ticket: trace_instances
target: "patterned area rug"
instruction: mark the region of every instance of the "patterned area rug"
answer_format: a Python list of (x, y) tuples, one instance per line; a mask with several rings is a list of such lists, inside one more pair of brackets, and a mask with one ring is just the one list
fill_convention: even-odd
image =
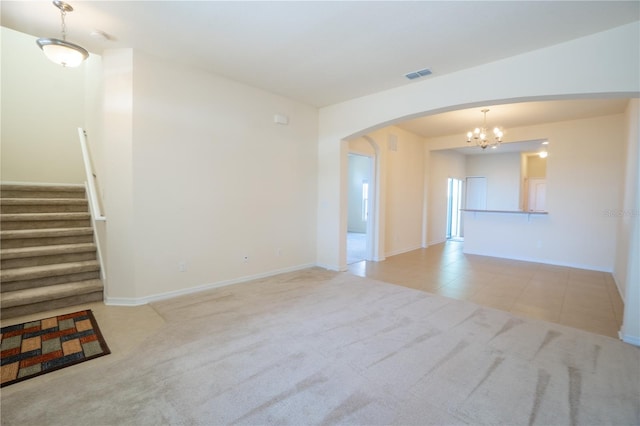
[(56, 370), (109, 354), (110, 350), (103, 338), (91, 310), (86, 310), (5, 327), (0, 330), (1, 342), (1, 364), (0, 371), (2, 387)]

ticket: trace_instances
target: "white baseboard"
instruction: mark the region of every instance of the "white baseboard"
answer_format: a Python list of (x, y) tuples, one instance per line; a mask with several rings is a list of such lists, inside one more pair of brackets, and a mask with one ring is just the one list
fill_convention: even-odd
[(632, 336), (623, 334), (621, 330), (619, 333), (619, 337), (623, 342), (636, 346), (640, 347), (640, 336)]
[(322, 268), (328, 270), (338, 272), (341, 270), (339, 266), (333, 265), (329, 265), (320, 263), (316, 263), (314, 266)]
[(472, 250), (468, 250), (463, 248), (463, 253), (467, 254), (485, 256), (498, 258), (545, 264), (547, 265), (560, 266), (594, 271), (612, 273), (611, 267), (608, 269), (585, 264), (581, 264), (568, 262), (560, 262), (552, 260), (540, 258), (534, 258), (523, 256), (506, 256), (501, 254), (482, 252), (476, 252)]
[(614, 282), (615, 285), (619, 295), (620, 297), (624, 304), (625, 302), (625, 294), (621, 291), (621, 287), (616, 276), (615, 271), (611, 273), (612, 274)]
[(417, 245), (417, 246), (396, 250), (390, 252), (386, 252), (385, 254), (385, 258), (388, 257), (397, 255), (401, 254), (420, 249), (422, 248), (422, 245)]
[(317, 265), (313, 264), (304, 264), (291, 267), (243, 277), (206, 284), (188, 288), (137, 298), (106, 297), (104, 303), (110, 306), (138, 306), (147, 304), (153, 302), (190, 294), (196, 293), (216, 288), (242, 283), (258, 279), (265, 278), (289, 272), (306, 269)]

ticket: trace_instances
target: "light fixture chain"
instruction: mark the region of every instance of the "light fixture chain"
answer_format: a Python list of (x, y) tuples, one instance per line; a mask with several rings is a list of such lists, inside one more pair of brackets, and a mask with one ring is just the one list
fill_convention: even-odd
[(66, 24), (65, 20), (66, 12), (64, 9), (61, 9), (61, 29), (62, 37), (63, 41), (66, 41)]
[(66, 41), (67, 30), (65, 17), (67, 13), (73, 11), (73, 7), (61, 0), (53, 0), (53, 5), (60, 10), (62, 40), (55, 38), (40, 38), (36, 40), (37, 45), (41, 48), (47, 58), (57, 64), (67, 67), (76, 67), (89, 57), (88, 51), (80, 46)]

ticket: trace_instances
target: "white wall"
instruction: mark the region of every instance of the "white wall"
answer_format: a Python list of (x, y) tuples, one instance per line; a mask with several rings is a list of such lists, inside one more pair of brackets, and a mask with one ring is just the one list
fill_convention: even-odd
[(103, 53), (103, 105), (102, 120), (104, 127), (103, 137), (104, 159), (99, 162), (105, 165), (103, 178), (100, 182), (103, 189), (105, 213), (107, 218), (106, 233), (103, 243), (106, 247), (107, 268), (105, 287), (105, 294), (107, 303), (115, 298), (136, 298), (135, 266), (134, 257), (136, 246), (133, 212), (133, 117), (133, 49), (111, 49)]
[(526, 155), (526, 162), (527, 160), (526, 169), (526, 177), (531, 178), (546, 178), (546, 166), (547, 162), (546, 158), (540, 158), (538, 154), (533, 155), (529, 154), (531, 155)]
[(538, 216), (477, 213), (465, 213), (465, 252), (477, 254), (542, 262), (605, 271), (613, 271), (616, 246), (617, 222), (606, 212), (619, 206), (622, 200), (624, 152), (624, 115), (609, 116), (547, 124), (509, 130), (511, 137), (526, 140), (549, 138), (547, 172), (547, 204), (548, 216)]
[[(394, 255), (422, 247), (422, 226), (424, 187), (424, 159), (423, 152), (424, 140), (416, 135), (396, 127), (390, 127), (374, 133), (372, 137), (382, 142), (381, 148), (386, 152), (384, 165), (386, 181), (385, 186), (385, 257)], [(389, 144), (395, 142), (395, 148)]]
[(640, 90), (640, 22), (635, 22), (621, 27), (568, 42), (443, 76), (434, 75), (421, 82), (409, 83), (405, 86), (326, 107), (320, 110), (318, 151), (319, 169), (317, 246), (318, 263), (336, 269), (340, 269), (340, 261), (344, 256), (344, 242), (341, 238), (346, 229), (346, 163), (347, 147), (341, 142), (346, 138), (351, 138), (414, 116), (445, 111), (463, 107), (528, 100), (603, 95), (627, 96)]
[(427, 143), (425, 146), (425, 157), (428, 162), (426, 173), (428, 177), (427, 225), (427, 236), (428, 246), (446, 241), (448, 178), (453, 178), (463, 180), (467, 174), (466, 171), (466, 159), (464, 155), (455, 151), (441, 150), (443, 151), (429, 151)]
[(49, 61), (35, 43), (36, 38), (1, 26), (1, 89), (2, 93), (1, 112), (2, 121), (1, 130), (1, 181), (49, 183), (67, 183), (79, 184), (85, 181), (77, 128), (85, 125), (85, 68), (98, 59), (93, 55), (78, 68), (64, 68)]
[(519, 153), (487, 153), (476, 155), (466, 155), (466, 172), (467, 176), (479, 176), (486, 177), (487, 181), (486, 208), (489, 210), (519, 210), (521, 162), (521, 158)]
[(628, 254), (630, 241), (632, 237), (632, 229), (634, 222), (637, 222), (639, 217), (637, 192), (638, 188), (638, 140), (639, 136), (638, 131), (639, 114), (638, 107), (639, 102), (637, 99), (630, 101), (625, 116), (626, 139), (624, 148), (625, 152), (624, 156), (625, 162), (622, 168), (624, 172), (624, 183), (622, 189), (623, 196), (619, 208), (613, 208), (608, 212), (617, 223), (617, 233), (618, 243), (616, 249), (616, 260), (614, 270), (614, 276), (623, 299), (626, 291)]
[(640, 164), (640, 102), (637, 98), (630, 102), (625, 115), (625, 150), (624, 183), (622, 187), (622, 199), (619, 207), (608, 212), (616, 222), (617, 228), (617, 243), (615, 257), (614, 278), (622, 296), (625, 302), (625, 310), (621, 336), (624, 340), (640, 346), (640, 216), (640, 176), (638, 171)]
[[(315, 262), (315, 241), (317, 170), (315, 139), (317, 132), (317, 111), (311, 107), (201, 71), (136, 52), (132, 54), (131, 79), (126, 74), (127, 65), (109, 53), (104, 54), (106, 80), (112, 77), (117, 88), (120, 80), (120, 92), (105, 91), (105, 104), (115, 107), (106, 111), (104, 127), (113, 129), (107, 135), (106, 146), (119, 142), (120, 148), (110, 149), (114, 159), (130, 153), (130, 176), (116, 177), (108, 173), (107, 200), (111, 202), (122, 193), (121, 210), (109, 212), (108, 221), (119, 221), (122, 226), (113, 232), (109, 226), (108, 242), (115, 248), (122, 241), (131, 245), (131, 258), (115, 261), (110, 253), (110, 267), (130, 266), (116, 285), (110, 276), (108, 299), (118, 303), (136, 303), (158, 296), (190, 291), (201, 286), (217, 285), (311, 265)], [(274, 113), (289, 115), (289, 126), (273, 123)], [(187, 270), (179, 273), (179, 262), (184, 262)], [(122, 165), (126, 174), (129, 165)]]

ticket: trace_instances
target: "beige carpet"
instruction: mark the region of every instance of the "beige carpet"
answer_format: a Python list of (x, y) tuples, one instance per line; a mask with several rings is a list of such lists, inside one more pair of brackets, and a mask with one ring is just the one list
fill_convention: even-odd
[(313, 269), (160, 302), (152, 305), (167, 320), (160, 332), (149, 337), (129, 356), (17, 392), (2, 397), (2, 425), (104, 425), (339, 424), (370, 425), (387, 424), (596, 425), (611, 424), (628, 425), (640, 423), (640, 349), (609, 338), (549, 323), (519, 318), (508, 313), (346, 274)]

